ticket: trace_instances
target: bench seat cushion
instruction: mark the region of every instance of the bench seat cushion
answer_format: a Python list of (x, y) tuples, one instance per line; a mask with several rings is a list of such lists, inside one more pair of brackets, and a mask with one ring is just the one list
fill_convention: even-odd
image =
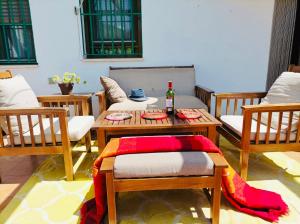
[[(238, 135), (241, 137), (242, 136), (243, 122), (243, 116), (241, 115), (224, 115), (220, 117), (220, 118), (224, 125), (233, 131)], [(267, 126), (261, 123), (260, 126), (260, 131), (259, 140), (263, 141), (266, 138)], [(256, 120), (252, 119), (251, 130), (250, 140), (255, 140), (256, 130), (257, 124)], [(270, 128), (270, 136), (269, 140), (273, 142), (276, 138), (276, 136), (277, 130), (273, 128)], [(286, 132), (282, 130), (280, 136), (280, 140), (282, 141), (286, 140)], [(290, 140), (293, 141), (296, 139), (296, 133), (291, 131)]]
[[(89, 131), (92, 126), (94, 122), (94, 117), (92, 116), (75, 116), (68, 119), (68, 129), (70, 141), (78, 141), (85, 136), (85, 134)], [(52, 143), (51, 133), (50, 126), (50, 121), (47, 117), (42, 119), (43, 124), (43, 128), (45, 132), (45, 137), (46, 143)], [(57, 142), (61, 142), (61, 136), (59, 120), (58, 118), (54, 118), (53, 120), (54, 124), (54, 128), (56, 135), (56, 140)], [(39, 124), (38, 124), (33, 127), (33, 131), (35, 139), (35, 143), (37, 144), (41, 143), (40, 128)], [(27, 132), (23, 134), (25, 144), (31, 144), (31, 142), (30, 131), (27, 131)], [(15, 145), (20, 145), (21, 143), (20, 136), (15, 135), (14, 137), (14, 141)], [(5, 136), (5, 140), (9, 146), (10, 142), (9, 136)]]
[[(138, 102), (127, 99), (123, 102), (119, 103), (115, 103), (110, 106), (108, 110), (110, 111), (115, 110), (139, 110), (154, 109), (158, 108), (159, 109), (165, 109), (165, 96), (163, 97), (151, 97), (146, 101), (142, 102)], [(175, 108), (190, 108), (194, 109), (197, 108), (202, 109), (206, 109), (207, 111), (207, 106), (198, 98), (194, 96), (184, 95), (176, 95), (175, 98)]]
[(214, 165), (207, 153), (203, 152), (164, 152), (162, 153), (147, 153), (135, 154), (121, 155), (116, 157), (114, 167), (114, 174), (115, 178), (130, 178), (161, 177), (184, 176), (202, 176), (213, 175), (214, 171)]

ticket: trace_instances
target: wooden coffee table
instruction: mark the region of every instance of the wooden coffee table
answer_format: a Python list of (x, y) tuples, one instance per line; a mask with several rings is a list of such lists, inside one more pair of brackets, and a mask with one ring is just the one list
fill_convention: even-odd
[[(180, 119), (173, 115), (172, 115), (165, 119), (161, 120), (147, 120), (140, 117), (146, 111), (125, 111), (132, 114), (133, 118), (122, 121), (110, 121), (104, 118), (109, 114), (115, 112), (125, 112), (123, 111), (104, 111), (96, 120), (94, 124), (93, 128), (97, 129), (98, 149), (100, 153), (105, 147), (110, 137), (115, 136), (113, 137), (136, 135), (144, 135), (179, 134), (191, 134), (206, 133), (207, 137), (211, 139), (214, 142), (216, 142), (216, 127), (222, 124), (204, 109), (190, 109), (201, 113), (201, 117), (198, 119), (194, 119), (186, 120)], [(161, 111), (163, 110), (149, 110), (152, 112)]]

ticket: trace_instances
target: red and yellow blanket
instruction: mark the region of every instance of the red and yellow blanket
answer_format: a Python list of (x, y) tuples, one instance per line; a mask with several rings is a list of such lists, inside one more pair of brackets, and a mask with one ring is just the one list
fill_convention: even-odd
[[(222, 154), (221, 150), (211, 141), (206, 137), (198, 135), (199, 136), (160, 136), (138, 137), (132, 137), (120, 138), (115, 147), (107, 148), (97, 159), (94, 164), (93, 171), (93, 176), (95, 192), (95, 198), (86, 202), (81, 209), (81, 223), (84, 224), (100, 223), (107, 209), (106, 202), (106, 196), (105, 175), (99, 172), (101, 164), (103, 159), (109, 157), (126, 154), (163, 152), (186, 151), (196, 151), (213, 152)], [(236, 208), (240, 211), (252, 215), (257, 216), (271, 222), (278, 221), (278, 218), (288, 212), (288, 207), (279, 194), (272, 192), (255, 188), (250, 186), (229, 166), (229, 168), (224, 169), (222, 179), (222, 192), (226, 199)]]

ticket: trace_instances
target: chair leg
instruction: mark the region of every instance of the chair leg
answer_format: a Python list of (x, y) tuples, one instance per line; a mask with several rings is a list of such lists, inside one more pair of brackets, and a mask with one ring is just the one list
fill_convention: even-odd
[(219, 224), (220, 209), (221, 193), (221, 184), (222, 172), (222, 168), (216, 168), (215, 171), (215, 179), (214, 188), (212, 189), (211, 202), (211, 212), (212, 224)]
[(85, 140), (86, 150), (87, 152), (91, 152), (91, 133), (89, 130), (88, 132), (85, 136)]
[(69, 143), (68, 145), (64, 147), (64, 161), (65, 169), (67, 180), (68, 181), (72, 181), (74, 179), (73, 168), (73, 163), (72, 158), (71, 147)]
[(109, 224), (117, 224), (116, 207), (115, 194), (113, 180), (113, 176), (112, 172), (108, 172), (107, 174), (106, 172), (106, 180), (107, 196), (108, 212), (108, 216)]
[(241, 177), (245, 180), (247, 180), (248, 171), (249, 157), (249, 150), (247, 149), (241, 149), (240, 156), (240, 167), (241, 171), (240, 173)]

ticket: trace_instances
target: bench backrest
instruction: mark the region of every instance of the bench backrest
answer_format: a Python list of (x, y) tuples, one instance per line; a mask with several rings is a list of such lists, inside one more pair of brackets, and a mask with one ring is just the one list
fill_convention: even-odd
[(167, 81), (173, 81), (173, 84), (176, 94), (181, 95), (194, 95), (195, 83), (195, 70), (194, 66), (166, 66), (164, 67), (134, 67), (130, 68), (126, 67), (110, 67), (109, 72), (109, 77), (115, 80), (126, 93), (126, 94), (130, 94), (131, 89), (138, 88), (144, 89), (146, 95), (154, 97), (164, 96), (167, 90)]

